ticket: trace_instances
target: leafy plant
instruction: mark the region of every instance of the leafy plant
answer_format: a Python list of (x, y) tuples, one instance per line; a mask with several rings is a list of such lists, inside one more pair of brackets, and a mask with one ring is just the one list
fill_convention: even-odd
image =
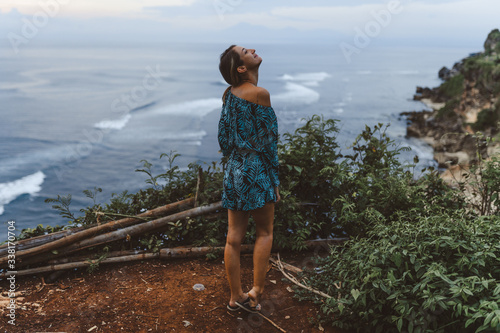
[(411, 211), (401, 215), (390, 225), (376, 223), (368, 233), (368, 237), (354, 239), (346, 243), (344, 247), (334, 248), (329, 256), (323, 259), (318, 258), (318, 270), (305, 272), (305, 276), (312, 287), (327, 293), (333, 297), (326, 300), (304, 290), (298, 291), (302, 298), (311, 299), (321, 304), (322, 320), (337, 327), (365, 332), (478, 332), (483, 331), (500, 332), (500, 312), (498, 306), (500, 299), (500, 248), (497, 243), (500, 238), (500, 220), (498, 216), (482, 217), (474, 219), (462, 211), (451, 214), (440, 214), (425, 217), (415, 216)]

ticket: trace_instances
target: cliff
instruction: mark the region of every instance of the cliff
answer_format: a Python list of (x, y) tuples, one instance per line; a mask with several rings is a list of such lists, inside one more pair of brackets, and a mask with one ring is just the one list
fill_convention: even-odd
[(434, 157), (440, 167), (447, 168), (456, 165), (466, 166), (476, 161), (478, 152), (484, 158), (499, 151), (497, 146), (486, 144), (486, 140), (470, 135), (479, 132), (486, 137), (496, 138), (498, 143), (500, 127), (500, 31), (496, 29), (490, 32), (484, 44), (484, 51), (472, 54), (458, 62), (450, 69), (443, 67), (438, 74), (443, 81), (440, 86), (433, 88), (418, 87), (414, 99), (419, 100), (432, 107), (433, 111), (409, 112), (403, 114), (408, 116), (409, 124), (407, 128), (407, 136), (421, 138), (433, 146), (434, 150)]

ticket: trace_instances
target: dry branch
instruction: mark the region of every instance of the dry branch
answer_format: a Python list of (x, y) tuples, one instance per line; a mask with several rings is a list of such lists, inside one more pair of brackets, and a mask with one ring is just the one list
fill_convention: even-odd
[(300, 287), (310, 291), (319, 295), (326, 298), (331, 298), (333, 297), (329, 295), (313, 288), (305, 285), (301, 283), (293, 276), (292, 276), (285, 272), (284, 267), (280, 259), (279, 254), (278, 255), (278, 261), (277, 259), (278, 264), (278, 268), (286, 278), (290, 280), (292, 282)]

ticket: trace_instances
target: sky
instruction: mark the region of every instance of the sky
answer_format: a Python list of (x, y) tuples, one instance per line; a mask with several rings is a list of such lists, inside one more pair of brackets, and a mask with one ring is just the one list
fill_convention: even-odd
[(0, 0), (0, 47), (20, 48), (26, 45), (121, 45), (166, 44), (172, 42), (222, 42), (297, 43), (301, 42), (342, 44), (346, 47), (360, 48), (368, 41), (382, 45), (476, 47), (480, 50), (487, 34), (494, 28), (500, 28), (500, 1), (496, 0), (328, 0), (172, 0)]

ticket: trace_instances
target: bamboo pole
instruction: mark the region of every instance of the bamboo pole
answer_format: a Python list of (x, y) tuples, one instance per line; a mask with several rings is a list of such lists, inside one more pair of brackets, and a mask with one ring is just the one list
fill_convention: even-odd
[[(50, 251), (59, 248), (66, 246), (87, 238), (92, 237), (100, 233), (121, 228), (132, 226), (140, 222), (148, 223), (143, 221), (144, 218), (152, 218), (164, 215), (185, 205), (191, 205), (195, 202), (193, 197), (188, 199), (184, 200), (154, 209), (138, 215), (138, 218), (127, 218), (106, 223), (101, 225), (86, 229), (70, 235), (67, 235), (60, 239), (34, 247), (28, 248), (24, 250), (17, 250), (16, 255), (16, 259), (21, 259), (32, 255)], [(7, 262), (8, 256), (0, 257), (0, 264)]]
[[(65, 239), (60, 240), (58, 244), (55, 245), (50, 243), (37, 248), (29, 249), (22, 254), (24, 257), (42, 253), (59, 247), (59, 252), (66, 254), (84, 249), (90, 247), (96, 246), (133, 236), (167, 226), (169, 222), (174, 222), (214, 212), (221, 208), (221, 201), (210, 205), (194, 208), (181, 212), (151, 221), (113, 231), (90, 238), (78, 240), (71, 239), (68, 241)], [(26, 264), (18, 251), (16, 257), (22, 264)], [(29, 264), (40, 262), (37, 257), (35, 260), (28, 260)], [(68, 246), (63, 247), (59, 244), (63, 244)], [(66, 245), (70, 243), (72, 245)]]
[[(136, 216), (139, 218), (127, 218), (114, 221), (111, 221), (101, 225), (95, 224), (88, 226), (77, 227), (52, 233), (46, 235), (42, 235), (18, 241), (16, 247), (17, 252), (55, 241), (83, 230), (88, 230), (94, 228), (101, 226), (105, 226), (113, 222), (116, 228), (129, 226), (135, 223), (143, 222), (145, 218), (153, 218), (166, 215), (175, 210), (182, 209), (187, 206), (192, 206), (194, 203), (194, 198), (189, 198), (187, 199), (168, 204), (145, 212)], [(7, 254), (8, 244), (4, 244), (0, 246), (0, 257)]]
[[(15, 272), (15, 276), (31, 275), (48, 272), (78, 268), (83, 267), (87, 267), (93, 264), (115, 263), (126, 262), (137, 260), (141, 260), (157, 258), (161, 255), (158, 253), (144, 253), (140, 254), (125, 256), (104, 259), (100, 261), (99, 260), (83, 261), (67, 263), (46, 266), (23, 270)], [(7, 277), (13, 273), (0, 273), (0, 278)]]
[[(20, 276), (25, 275), (36, 274), (60, 270), (64, 270), (82, 267), (86, 267), (93, 263), (105, 264), (108, 263), (119, 263), (137, 260), (159, 258), (167, 260), (174, 258), (189, 258), (202, 256), (214, 251), (224, 251), (225, 247), (179, 247), (175, 248), (163, 248), (157, 253), (147, 253), (131, 254), (132, 251), (115, 251), (109, 255), (118, 255), (115, 257), (109, 257), (101, 260), (95, 259), (89, 261), (89, 259), (72, 262), (63, 262), (68, 259), (62, 260), (50, 265), (17, 271), (16, 274)], [(308, 249), (312, 249), (318, 246), (328, 246), (332, 244), (338, 245), (346, 239), (332, 239), (328, 240), (323, 239), (319, 240), (306, 241), (305, 244)], [(243, 244), (241, 248), (241, 253), (251, 253), (254, 248), (254, 244)], [(278, 261), (270, 260), (279, 267), (284, 268), (278, 257)], [(296, 271), (301, 270), (288, 264), (287, 268)], [(0, 273), (0, 279), (9, 275), (6, 273)]]

